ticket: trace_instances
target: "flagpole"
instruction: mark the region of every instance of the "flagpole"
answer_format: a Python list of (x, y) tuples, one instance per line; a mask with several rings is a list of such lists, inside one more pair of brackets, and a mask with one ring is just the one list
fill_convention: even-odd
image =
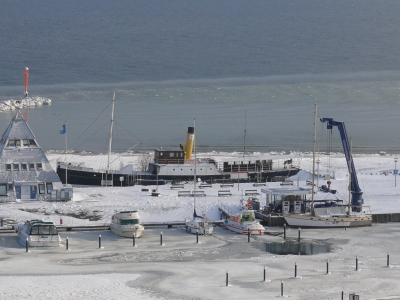
[(65, 151), (65, 166), (66, 164), (65, 173), (65, 185), (67, 188), (67, 174), (68, 170), (67, 157), (67, 121), (65, 121), (65, 148), (66, 146)]

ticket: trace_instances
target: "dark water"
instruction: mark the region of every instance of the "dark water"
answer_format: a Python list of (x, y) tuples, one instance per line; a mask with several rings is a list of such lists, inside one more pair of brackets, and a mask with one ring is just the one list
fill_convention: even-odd
[(333, 251), (333, 246), (329, 243), (322, 241), (303, 241), (299, 242), (292, 240), (288, 240), (281, 243), (273, 242), (259, 243), (255, 244), (256, 248), (269, 253), (280, 255), (313, 255), (323, 253), (328, 253)]
[[(235, 151), (243, 149), (245, 125), (247, 130), (246, 143), (248, 151), (295, 150), (304, 151), (312, 149), (313, 117), (313, 103), (319, 103), (320, 116), (346, 121), (347, 133), (353, 138), (354, 151), (373, 153), (381, 151), (396, 152), (399, 144), (398, 125), (400, 66), (399, 48), (400, 20), (397, 15), (400, 8), (399, 1), (288, 1), (186, 1), (182, 0), (160, 1), (106, 1), (98, 0), (57, 2), (45, 0), (40, 2), (4, 1), (0, 13), (0, 41), (1, 45), (0, 100), (18, 99), (23, 93), (23, 68), (30, 67), (30, 95), (52, 98), (54, 105), (28, 110), (29, 123), (42, 147), (46, 149), (62, 149), (66, 146), (58, 131), (64, 121), (68, 121), (68, 143), (76, 150), (101, 151), (107, 149), (107, 128), (103, 125), (110, 119), (109, 110), (84, 134), (87, 128), (111, 100), (113, 86), (117, 88), (116, 115), (119, 141), (113, 148), (122, 152), (140, 140), (141, 150), (161, 146), (176, 146), (184, 142), (187, 128), (196, 119), (197, 147), (201, 150), (218, 150)], [(0, 131), (6, 127), (15, 112), (2, 112), (0, 120)], [(341, 148), (337, 138), (336, 151)]]

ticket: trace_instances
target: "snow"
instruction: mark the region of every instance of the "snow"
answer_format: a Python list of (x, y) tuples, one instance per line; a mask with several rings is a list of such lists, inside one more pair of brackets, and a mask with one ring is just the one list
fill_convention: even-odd
[[(397, 241), (400, 237), (400, 224), (396, 223), (376, 224), (372, 227), (343, 229), (301, 229), (301, 241), (317, 241), (331, 244), (333, 251), (312, 255), (280, 255), (264, 252), (266, 242), (283, 242), (283, 229), (278, 227), (267, 227), (265, 236), (252, 237), (249, 244), (246, 236), (239, 235), (219, 227), (214, 228), (214, 236), (200, 237), (200, 243), (196, 244), (196, 236), (187, 234), (181, 227), (146, 228), (141, 238), (136, 240), (137, 247), (132, 247), (132, 240), (118, 237), (108, 231), (59, 232), (64, 244), (57, 248), (30, 248), (28, 254), (15, 233), (1, 233), (0, 238), (0, 257), (2, 266), (0, 276), (0, 299), (121, 299), (125, 298), (148, 299), (273, 299), (281, 297), (281, 282), (284, 282), (284, 296), (293, 299), (340, 299), (342, 291), (346, 300), (350, 293), (356, 293), (363, 299), (400, 299), (400, 293), (400, 245)], [(142, 191), (143, 186), (125, 187), (75, 187), (73, 202), (28, 202), (8, 203), (0, 205), (0, 217), (4, 218), (6, 224), (41, 218), (69, 225), (110, 223), (112, 214), (121, 210), (138, 210), (142, 222), (181, 221), (191, 216), (194, 198), (177, 197), (178, 191), (162, 185), (146, 187), (150, 190), (159, 188), (160, 197), (152, 197), (149, 192)], [(400, 184), (393, 174), (395, 155), (354, 155), (354, 162), (365, 203), (374, 214), (385, 213), (400, 213)], [(262, 189), (248, 184), (241, 183), (231, 188), (232, 197), (218, 197), (219, 184), (204, 190), (208, 197), (197, 197), (197, 211), (204, 211), (210, 220), (219, 220), (218, 200), (234, 209), (238, 207), (245, 189)], [(340, 198), (348, 200), (348, 178), (346, 162), (343, 154), (319, 155), (318, 174), (331, 174), (331, 188), (337, 190)], [(312, 154), (293, 153), (294, 160), (304, 170), (292, 179), (305, 187), (305, 181), (311, 179)], [(100, 155), (76, 155), (71, 155), (76, 163), (85, 162), (87, 167), (95, 167), (104, 157)], [(122, 164), (137, 163), (137, 156), (131, 154), (122, 156)], [(54, 169), (60, 153), (48, 153), (47, 156)], [(299, 230), (287, 228), (287, 239), (296, 240)], [(297, 263), (298, 279), (294, 278), (294, 264)], [(98, 249), (98, 236), (102, 235), (102, 248)], [(326, 263), (329, 259), (330, 274), (326, 275)], [(65, 240), (68, 236), (70, 250), (66, 251)], [(320, 185), (327, 182), (321, 175), (318, 179)], [(193, 189), (193, 184), (185, 184), (185, 190)], [(390, 253), (390, 268), (386, 267), (388, 253)], [(328, 195), (320, 192), (315, 197), (324, 198)], [(268, 183), (267, 186), (279, 187), (279, 183)], [(160, 246), (160, 235), (163, 231), (163, 246)], [(265, 265), (267, 281), (262, 280)], [(229, 275), (229, 285), (226, 287), (226, 271)], [(231, 154), (218, 153), (220, 159)], [(265, 205), (265, 196), (261, 195), (261, 205)], [(280, 153), (272, 155), (283, 158), (287, 156)], [(356, 272), (356, 255), (358, 260), (358, 269)], [(203, 156), (213, 156), (209, 153)]]

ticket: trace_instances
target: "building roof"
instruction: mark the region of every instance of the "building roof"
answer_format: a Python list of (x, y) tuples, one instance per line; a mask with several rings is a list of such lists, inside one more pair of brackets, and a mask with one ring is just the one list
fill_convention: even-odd
[(45, 154), (39, 145), (29, 126), (19, 110), (6, 129), (0, 141), (0, 182), (5, 182), (9, 183), (18, 182), (61, 182), (55, 171), (52, 168)]

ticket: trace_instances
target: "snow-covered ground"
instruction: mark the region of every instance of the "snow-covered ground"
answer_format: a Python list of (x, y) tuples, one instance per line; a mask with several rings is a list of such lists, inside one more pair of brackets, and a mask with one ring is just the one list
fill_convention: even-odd
[[(132, 240), (118, 237), (107, 231), (83, 232), (61, 232), (63, 247), (47, 249), (32, 249), (27, 253), (15, 234), (0, 234), (0, 252), (2, 267), (0, 273), (0, 299), (7, 299), (121, 299), (125, 298), (150, 299), (268, 299), (280, 297), (282, 280), (284, 285), (284, 295), (293, 299), (340, 299), (343, 290), (346, 300), (351, 292), (359, 294), (361, 299), (400, 299), (400, 245), (397, 241), (400, 236), (400, 223), (387, 223), (365, 228), (319, 230), (315, 229), (301, 230), (302, 241), (312, 241), (330, 244), (330, 252), (311, 255), (278, 255), (265, 252), (265, 242), (283, 242), (282, 228), (267, 228), (268, 235), (253, 238), (247, 244), (247, 237), (235, 234), (217, 226), (212, 237), (200, 237), (200, 244), (196, 244), (195, 236), (187, 234), (182, 228), (146, 228), (142, 237), (136, 241), (137, 247), (132, 247)], [(113, 212), (126, 209), (139, 211), (142, 222), (181, 221), (192, 214), (193, 198), (177, 197), (178, 191), (166, 186), (158, 186), (160, 197), (152, 197), (149, 192), (142, 192), (142, 186), (126, 187), (74, 187), (74, 200), (66, 203), (24, 202), (0, 205), (0, 217), (4, 218), (6, 224), (41, 218), (59, 223), (61, 217), (67, 225), (110, 223)], [(400, 184), (393, 174), (395, 156), (382, 156), (378, 155), (353, 155), (365, 203), (373, 213), (400, 213)], [(230, 188), (233, 197), (218, 197), (219, 184), (205, 190), (207, 197), (196, 198), (198, 211), (204, 211), (211, 220), (219, 220), (218, 200), (233, 208), (237, 207), (245, 189), (262, 189), (251, 184), (239, 183)], [(348, 175), (344, 156), (338, 153), (330, 156), (319, 155), (318, 174), (335, 174), (330, 188), (338, 190), (339, 198), (348, 199)], [(295, 179), (302, 187), (309, 178), (312, 167), (312, 154), (293, 153), (294, 160), (303, 170)], [(96, 168), (104, 157), (100, 155), (70, 155), (70, 160)], [(122, 156), (122, 164), (137, 162), (137, 156)], [(54, 168), (60, 155), (56, 153), (47, 155)], [(290, 229), (287, 235), (289, 239), (296, 240), (298, 233), (297, 229)], [(102, 235), (102, 249), (98, 249), (98, 234)], [(69, 251), (65, 251), (65, 238), (69, 236)], [(293, 278), (295, 262), (298, 269), (298, 278)], [(386, 267), (388, 251), (390, 255), (390, 268)], [(326, 180), (319, 176), (319, 185), (326, 184)], [(327, 259), (329, 262), (329, 275), (325, 275)], [(164, 246), (160, 246), (160, 234), (162, 230)], [(225, 283), (227, 270), (229, 274), (229, 287)], [(263, 281), (264, 265), (268, 281)], [(185, 190), (193, 189), (193, 185), (188, 183)], [(317, 197), (324, 198), (328, 194), (318, 193)], [(284, 158), (288, 155), (274, 154), (274, 156)], [(266, 195), (260, 195), (262, 206)], [(355, 271), (357, 255), (359, 270)], [(280, 183), (268, 183), (267, 186), (276, 185)], [(150, 191), (157, 186), (149, 186)]]

